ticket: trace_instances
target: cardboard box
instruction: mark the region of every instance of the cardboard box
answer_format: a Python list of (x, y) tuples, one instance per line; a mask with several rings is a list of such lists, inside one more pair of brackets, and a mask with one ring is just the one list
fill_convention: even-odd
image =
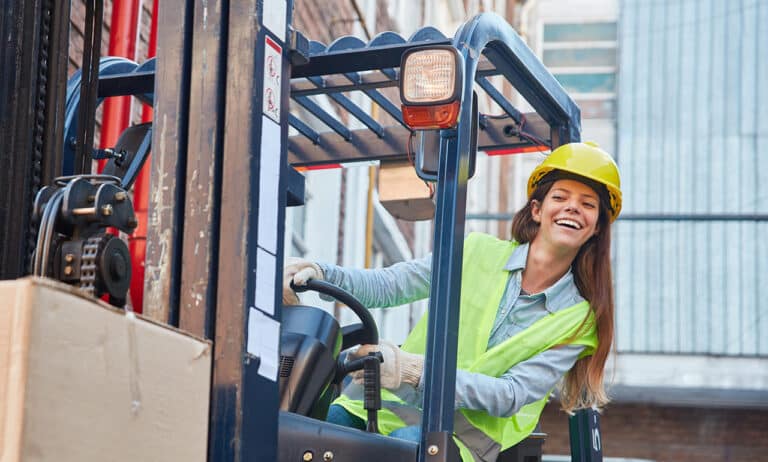
[(209, 343), (86, 297), (70, 286), (39, 278), (26, 278), (14, 281), (0, 281), (0, 462), (64, 461), (185, 461), (205, 461), (207, 453), (209, 397), (212, 347)]

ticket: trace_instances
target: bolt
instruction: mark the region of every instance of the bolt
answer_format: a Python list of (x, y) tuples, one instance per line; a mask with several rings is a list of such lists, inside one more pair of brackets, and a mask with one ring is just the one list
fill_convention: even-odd
[(64, 270), (64, 274), (65, 276), (69, 276), (72, 274), (73, 270), (71, 266), (65, 266)]
[(65, 255), (65, 262), (69, 263), (73, 262), (74, 258), (74, 255), (69, 253)]
[(302, 458), (304, 462), (309, 462), (313, 460), (313, 455), (312, 451), (305, 451)]
[(334, 456), (334, 454), (330, 451), (326, 451), (323, 456), (323, 461), (326, 462), (330, 462), (333, 460)]
[(138, 222), (136, 218), (128, 218), (127, 222), (127, 226), (130, 228), (135, 228), (138, 226)]
[(96, 211), (94, 207), (88, 207), (84, 208), (76, 208), (72, 210), (72, 214), (76, 216), (88, 215), (92, 215), (96, 213)]
[(115, 193), (114, 197), (116, 201), (121, 202), (125, 200), (126, 200), (127, 196), (126, 192), (122, 191), (118, 191), (120, 192)]
[(86, 199), (88, 203), (93, 203), (95, 200), (95, 195), (88, 195)]
[(438, 454), (439, 450), (437, 445), (430, 445), (428, 448), (428, 454), (433, 456)]
[(113, 211), (113, 208), (111, 204), (107, 204), (101, 207), (101, 213), (106, 216), (108, 216), (112, 215)]

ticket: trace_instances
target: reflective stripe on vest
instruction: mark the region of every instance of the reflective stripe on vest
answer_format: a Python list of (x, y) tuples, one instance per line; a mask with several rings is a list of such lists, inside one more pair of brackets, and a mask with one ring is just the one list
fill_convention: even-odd
[[(487, 235), (472, 233), (465, 240), (464, 251), (457, 358), (457, 368), (498, 378), (514, 365), (550, 348), (567, 342), (585, 346), (582, 356), (590, 355), (598, 345), (592, 315), (587, 302), (582, 302), (541, 319), (526, 329), (488, 350), (490, 333), (509, 275), (504, 267), (517, 244), (509, 241), (502, 241)], [(517, 444), (534, 430), (549, 395), (535, 402), (525, 405), (513, 416), (505, 418), (491, 416), (482, 411), (460, 410), (454, 422), (455, 431), (464, 462), (475, 460), (493, 461), (500, 451)], [(382, 398), (385, 409), (379, 411), (379, 428), (384, 435), (410, 424), (413, 414), (408, 413), (409, 418), (404, 420), (406, 401), (414, 402), (402, 393), (408, 390), (407, 385), (394, 392), (382, 389)], [(403, 344), (402, 350), (423, 354), (425, 350), (427, 318), (425, 314)], [(363, 420), (368, 416), (358, 395), (351, 389), (345, 389), (343, 395), (335, 402)], [(414, 396), (412, 388), (408, 394)], [(420, 410), (414, 409), (420, 417)]]

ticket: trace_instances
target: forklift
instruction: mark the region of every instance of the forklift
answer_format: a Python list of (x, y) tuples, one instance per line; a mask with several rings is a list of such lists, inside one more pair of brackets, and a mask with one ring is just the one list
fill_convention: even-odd
[[(452, 439), (460, 288), (467, 182), (474, 172), (476, 151), (548, 149), (580, 140), (580, 109), (506, 21), (492, 13), (482, 13), (463, 24), (452, 39), (427, 26), (407, 38), (384, 31), (368, 42), (347, 35), (328, 45), (310, 40), (291, 26), (294, 0), (258, 0), (208, 2), (165, 0), (158, 11), (158, 57), (141, 65), (99, 55), (103, 0), (86, 0), (86, 36), (82, 69), (66, 84), (69, 2), (2, 0), (7, 19), (0, 26), (11, 40), (4, 46), (0, 132), (5, 141), (0, 185), (8, 202), (0, 206), (0, 277), (8, 279), (30, 274), (61, 280), (120, 307), (126, 303), (133, 259), (124, 243), (107, 230), (132, 231), (138, 225), (129, 194), (137, 172), (149, 168), (151, 176), (143, 314), (214, 342), (208, 461), (460, 461)], [(350, 366), (339, 361), (341, 347), (379, 341), (376, 327), (367, 311), (337, 288), (311, 285), (354, 308), (362, 323), (342, 328), (329, 314), (312, 307), (282, 307), (281, 300), (285, 208), (304, 204), (304, 178), (297, 168), (373, 161), (381, 165), (409, 161), (421, 180), (434, 184), (434, 239), (421, 440), (419, 444), (326, 423), (319, 419), (329, 394), (352, 367), (366, 368), (371, 417), (376, 413), (376, 360)], [(129, 127), (112, 149), (93, 149), (96, 109), (103, 98), (130, 94), (154, 106), (154, 123)], [(598, 413), (583, 409), (569, 419), (572, 461), (602, 461)], [(526, 441), (501, 453), (498, 461), (541, 461), (541, 435), (534, 434)], [(520, 113), (492, 81), (506, 81), (532, 106), (534, 113)], [(346, 95), (352, 92), (366, 96), (395, 122), (385, 126)], [(324, 96), (364, 127), (352, 130), (315, 101)], [(484, 92), (504, 112), (500, 117), (478, 114), (478, 92)], [(101, 174), (90, 172), (93, 159), (107, 160)], [(427, 70), (439, 65), (441, 80)]]

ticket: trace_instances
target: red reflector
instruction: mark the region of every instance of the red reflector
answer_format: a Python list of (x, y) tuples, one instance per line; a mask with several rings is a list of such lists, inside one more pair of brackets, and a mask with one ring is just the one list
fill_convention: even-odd
[(402, 105), (403, 121), (410, 127), (414, 129), (442, 129), (454, 127), (458, 118), (459, 110), (459, 101), (455, 101), (448, 104), (429, 106), (410, 106)]
[(327, 164), (320, 164), (316, 165), (306, 166), (295, 167), (295, 171), (300, 171), (318, 170), (333, 169), (342, 168), (342, 165), (338, 163), (331, 163)]
[(518, 154), (536, 152), (541, 152), (550, 150), (550, 148), (546, 146), (542, 145), (536, 145), (534, 146), (530, 146), (493, 150), (487, 150), (486, 153), (489, 156)]

